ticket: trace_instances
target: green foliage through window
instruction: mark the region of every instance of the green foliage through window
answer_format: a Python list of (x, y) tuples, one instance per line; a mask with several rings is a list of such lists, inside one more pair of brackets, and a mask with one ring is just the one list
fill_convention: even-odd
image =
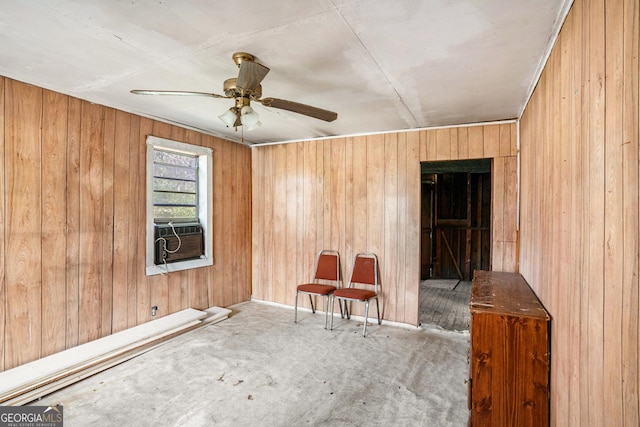
[(173, 220), (177, 219), (194, 220), (198, 218), (198, 157), (191, 155), (156, 149), (154, 150), (153, 169), (153, 214), (155, 220)]

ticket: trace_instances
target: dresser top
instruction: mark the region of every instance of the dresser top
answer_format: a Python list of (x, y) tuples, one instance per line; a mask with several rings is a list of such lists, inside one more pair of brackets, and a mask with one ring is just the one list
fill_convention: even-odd
[(471, 313), (478, 313), (482, 312), (500, 314), (542, 318), (549, 319), (550, 317), (529, 285), (519, 273), (510, 273), (475, 270), (474, 275), (471, 294), (470, 307)]

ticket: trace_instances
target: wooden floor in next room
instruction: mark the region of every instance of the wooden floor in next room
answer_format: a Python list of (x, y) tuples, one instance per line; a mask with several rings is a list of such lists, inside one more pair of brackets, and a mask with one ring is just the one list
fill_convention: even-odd
[(469, 305), (471, 289), (471, 281), (460, 281), (456, 279), (429, 279), (421, 281), (420, 292), (420, 323), (423, 325), (435, 325), (441, 327), (446, 330), (459, 331), (468, 331), (470, 315), (469, 310)]

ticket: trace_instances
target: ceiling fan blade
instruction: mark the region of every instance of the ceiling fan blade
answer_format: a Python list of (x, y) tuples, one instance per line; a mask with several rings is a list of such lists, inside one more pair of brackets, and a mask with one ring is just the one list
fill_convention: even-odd
[(198, 92), (186, 91), (177, 91), (155, 90), (131, 90), (130, 92), (134, 94), (147, 95), (163, 95), (186, 96), (204, 96), (218, 98), (230, 98), (230, 97), (213, 93)]
[(238, 78), (237, 77), (236, 87), (241, 90), (251, 92), (258, 88), (261, 82), (270, 70), (268, 67), (252, 61), (244, 61), (240, 63)]
[(259, 102), (263, 105), (269, 107), (277, 108), (312, 117), (329, 122), (331, 122), (337, 119), (337, 113), (304, 104), (291, 101), (274, 98), (265, 98), (257, 100)]

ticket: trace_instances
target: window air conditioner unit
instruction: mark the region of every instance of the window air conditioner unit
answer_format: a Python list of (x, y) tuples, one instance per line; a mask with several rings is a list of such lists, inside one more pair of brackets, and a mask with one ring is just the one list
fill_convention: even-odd
[(157, 265), (192, 259), (197, 259), (204, 256), (204, 238), (203, 229), (200, 223), (192, 222), (193, 223), (159, 224), (155, 224), (154, 242), (155, 240), (154, 263)]

